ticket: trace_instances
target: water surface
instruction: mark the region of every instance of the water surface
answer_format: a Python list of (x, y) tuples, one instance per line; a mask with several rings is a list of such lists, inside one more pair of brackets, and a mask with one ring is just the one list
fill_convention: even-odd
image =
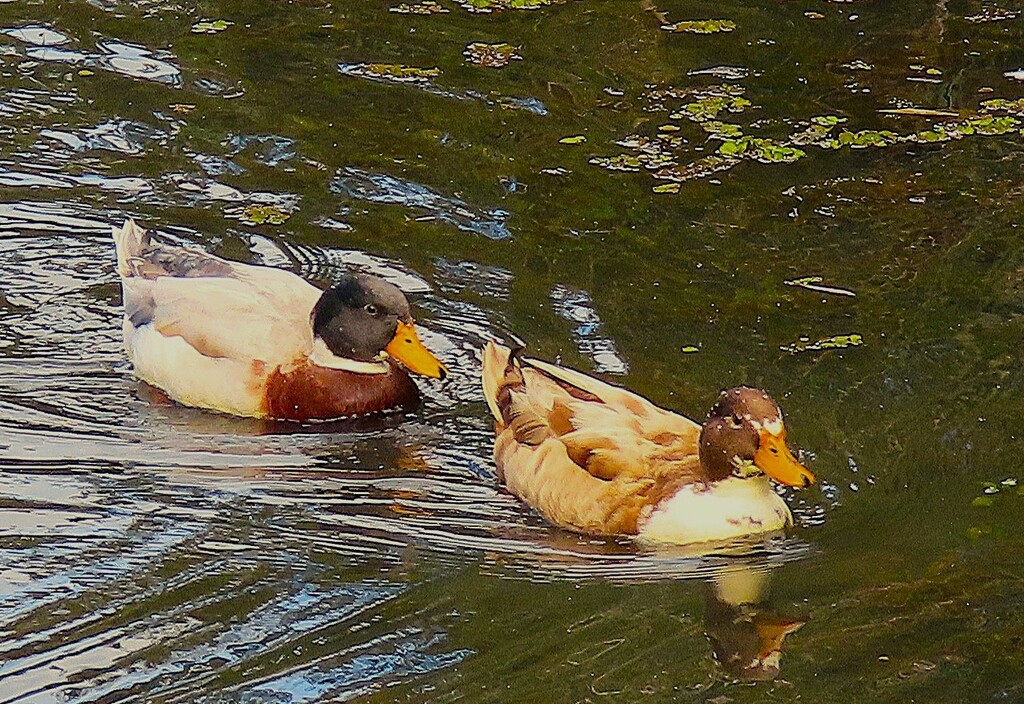
[[(1020, 433), (1024, 282), (1021, 197), (1024, 15), (1008, 0), (861, 2), (394, 1), (202, 2), (41, 1), (0, 3), (0, 631), (0, 702), (300, 702), (853, 701), (1006, 702), (1024, 699)], [(631, 386), (659, 403), (700, 418), (722, 387), (746, 382), (768, 388), (786, 410), (791, 437), (821, 484), (788, 498), (799, 523), (791, 534), (740, 553), (651, 552), (553, 529), (497, 487), (490, 455), (491, 424), (479, 390), (477, 350), (489, 338), (526, 341), (533, 352)], [(347, 269), (379, 273), (409, 292), (427, 340), (454, 372), (444, 386), (426, 381), (424, 406), (409, 415), (307, 427), (234, 419), (175, 406), (134, 380), (119, 343), (119, 295), (108, 228), (129, 215), (175, 242), (293, 271), (324, 285)], [(773, 633), (783, 652), (748, 666)]]

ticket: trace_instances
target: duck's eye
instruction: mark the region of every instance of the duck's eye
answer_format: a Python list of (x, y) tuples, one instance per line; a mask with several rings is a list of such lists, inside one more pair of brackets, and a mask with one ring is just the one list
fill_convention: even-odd
[(733, 414), (731, 419), (733, 427), (737, 428), (742, 425), (743, 419), (737, 414)]
[(378, 309), (373, 303), (364, 305), (364, 309), (370, 316), (378, 316)]

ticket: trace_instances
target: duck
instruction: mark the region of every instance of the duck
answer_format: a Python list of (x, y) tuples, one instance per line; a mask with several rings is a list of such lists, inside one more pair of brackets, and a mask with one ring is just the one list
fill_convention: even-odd
[(658, 406), (637, 394), (574, 370), (528, 357), (490, 340), (483, 351), (483, 392), (495, 422), (494, 457), (498, 478), (509, 491), (555, 525), (583, 534), (630, 537), (642, 543), (683, 545), (712, 543), (783, 531), (793, 524), (792, 512), (773, 487), (772, 482), (803, 488), (815, 482), (815, 476), (795, 458), (788, 446), (782, 411), (764, 390), (740, 386), (723, 391), (703, 424)]
[(137, 377), (183, 405), (238, 416), (296, 421), (337, 419), (412, 407), (421, 399), (410, 373), (443, 380), (449, 370), (418, 338), (408, 300), (399, 288), (376, 276), (349, 272), (324, 291), (289, 271), (223, 259), (203, 250), (161, 243), (130, 219), (112, 229), (124, 309), (122, 328), (125, 349)]

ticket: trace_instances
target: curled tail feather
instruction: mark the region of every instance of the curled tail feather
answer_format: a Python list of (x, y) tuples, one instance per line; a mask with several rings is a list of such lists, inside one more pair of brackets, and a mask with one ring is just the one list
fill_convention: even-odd
[(112, 235), (115, 243), (117, 258), (117, 271), (123, 277), (133, 276), (135, 272), (132, 261), (140, 256), (145, 248), (150, 242), (150, 237), (148, 233), (136, 224), (132, 218), (127, 218), (121, 228), (112, 226)]
[(498, 405), (498, 399), (499, 389), (505, 377), (505, 370), (510, 350), (490, 340), (483, 351), (483, 369), (482, 376), (484, 395), (490, 409), (496, 421), (501, 424), (505, 422), (501, 410)]
[(526, 384), (517, 356), (519, 350), (510, 350), (490, 342), (484, 353), (484, 385), (486, 399), (500, 426), (511, 428), (517, 441), (529, 445), (539, 445), (544, 439), (555, 436), (547, 419), (534, 408), (527, 397)]

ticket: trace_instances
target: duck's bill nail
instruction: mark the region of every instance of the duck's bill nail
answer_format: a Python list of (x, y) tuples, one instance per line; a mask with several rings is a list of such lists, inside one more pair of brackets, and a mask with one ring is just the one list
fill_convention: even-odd
[(397, 332), (386, 348), (387, 354), (400, 361), (410, 372), (430, 377), (442, 379), (448, 375), (448, 369), (420, 341), (413, 325), (399, 320)]
[(754, 464), (772, 479), (783, 484), (799, 487), (805, 487), (816, 482), (813, 474), (797, 461), (787, 446), (784, 434), (775, 435), (762, 428), (759, 434), (759, 447), (754, 457)]

